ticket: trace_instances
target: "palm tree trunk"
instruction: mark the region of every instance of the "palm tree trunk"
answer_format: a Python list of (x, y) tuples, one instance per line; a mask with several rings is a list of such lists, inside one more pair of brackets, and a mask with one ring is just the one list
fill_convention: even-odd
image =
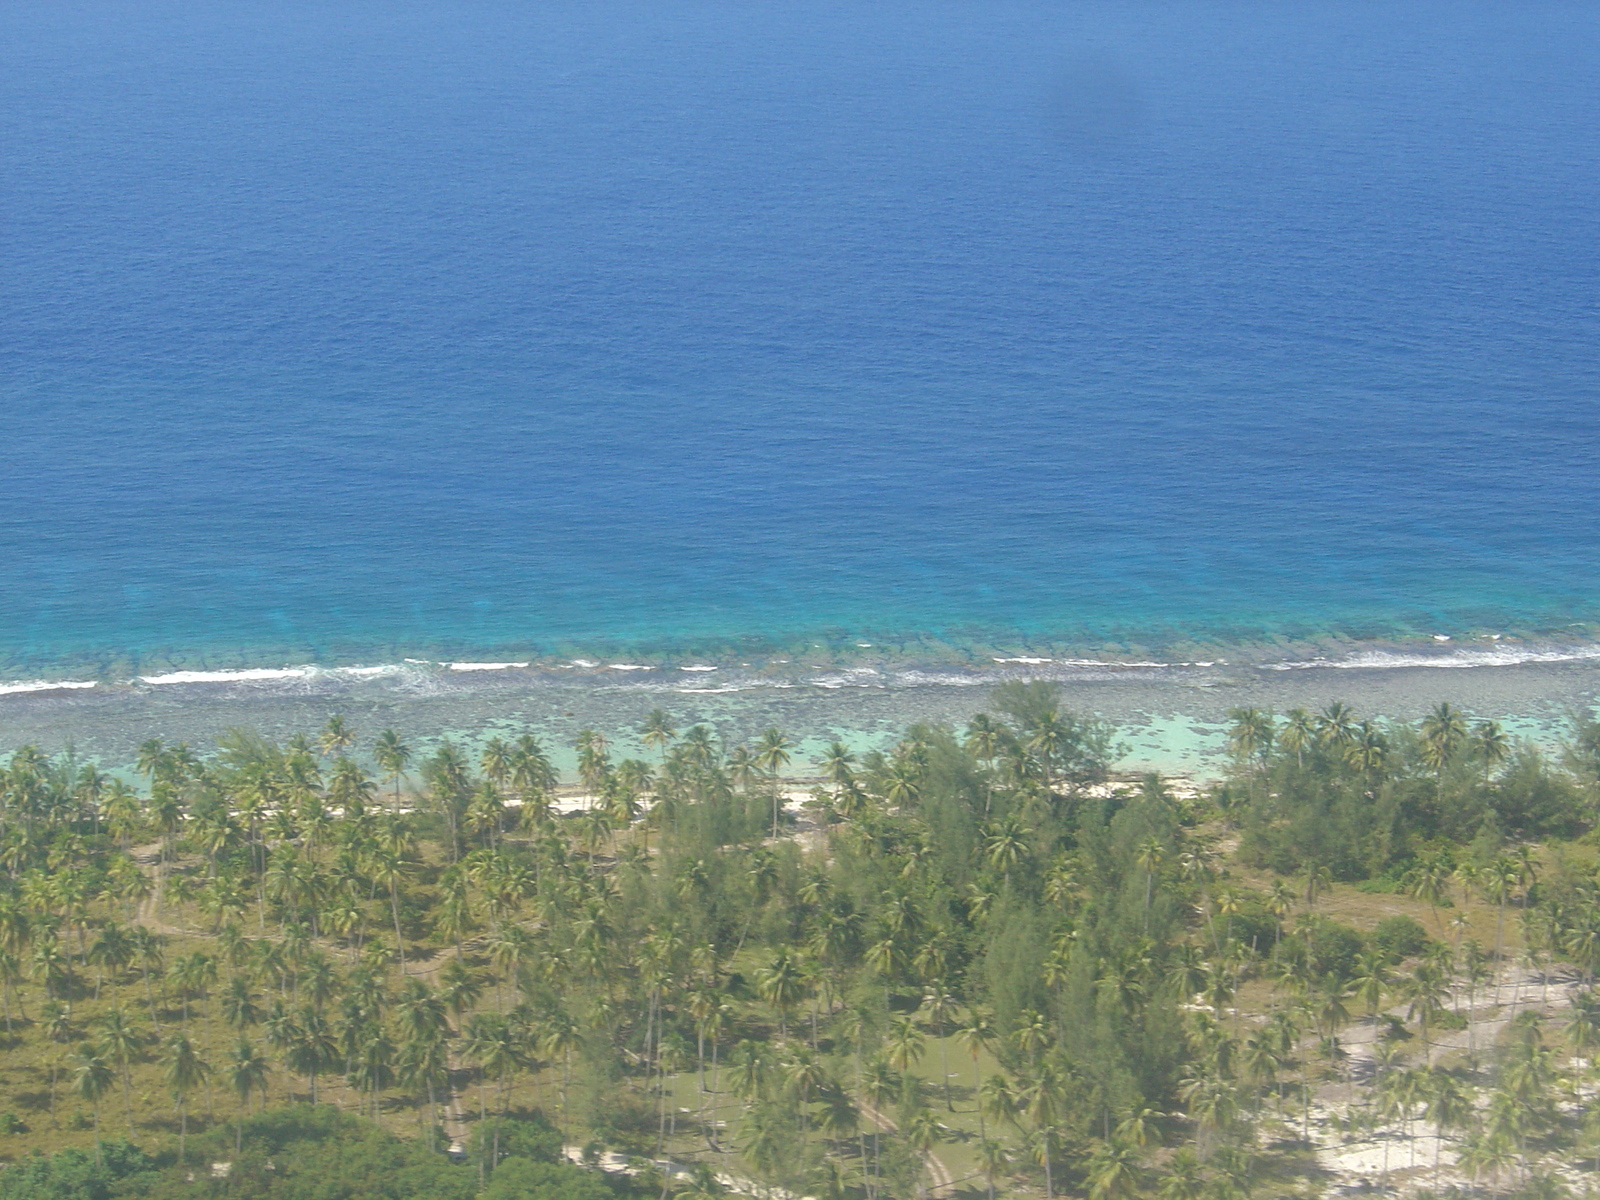
[(390, 884), (391, 908), (397, 940), (397, 956), (402, 978), (407, 975), (403, 938), (398, 912), (397, 899), (397, 892), (395, 882), (391, 876)]

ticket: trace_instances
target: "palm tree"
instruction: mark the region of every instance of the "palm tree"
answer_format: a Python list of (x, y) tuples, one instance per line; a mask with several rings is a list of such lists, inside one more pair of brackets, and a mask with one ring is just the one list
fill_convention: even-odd
[(1497, 905), (1497, 914), (1494, 958), (1496, 965), (1496, 1003), (1499, 1003), (1500, 987), (1498, 968), (1502, 962), (1504, 911), (1524, 874), (1522, 867), (1513, 856), (1502, 854), (1476, 872), (1475, 880), (1482, 892)]
[(73, 1087), (74, 1093), (92, 1105), (97, 1163), (100, 1158), (100, 1101), (104, 1094), (115, 1082), (115, 1075), (111, 1067), (99, 1053), (89, 1048), (82, 1048), (73, 1055), (71, 1061), (74, 1068)]
[(1052, 1143), (1065, 1099), (1064, 1081), (1047, 1061), (1036, 1066), (1031, 1074), (1023, 1079), (1018, 1094), (1021, 1112), (1029, 1119), (1038, 1142), (1040, 1159), (1045, 1171), (1046, 1191), (1047, 1200), (1054, 1196), (1053, 1177)]
[(154, 977), (162, 972), (164, 963), (165, 935), (159, 934), (142, 924), (133, 926), (130, 932), (130, 940), (136, 960), (139, 964), (142, 978), (147, 995), (147, 1002), (155, 1031), (159, 1036), (161, 1029), (157, 1013), (152, 981)]
[(409, 871), (406, 855), (410, 846), (410, 836), (402, 818), (395, 816), (380, 836), (380, 843), (370, 851), (367, 857), (367, 875), (377, 886), (385, 888), (389, 894), (392, 921), (396, 937), (396, 957), (402, 976), (406, 974), (405, 944), (399, 915), (398, 898), (399, 884)]
[(1465, 718), (1447, 702), (1441, 702), (1422, 720), (1421, 731), (1424, 761), (1436, 771), (1436, 786), (1442, 788), (1443, 773), (1459, 746), (1469, 736)]
[(669, 716), (663, 709), (657, 708), (648, 715), (640, 733), (640, 740), (646, 745), (656, 748), (665, 763), (666, 749), (676, 737), (676, 731)]
[(1347, 762), (1375, 782), (1388, 760), (1389, 750), (1388, 739), (1379, 727), (1370, 721), (1362, 720), (1358, 726), (1354, 740), (1345, 747), (1344, 756)]
[[(461, 1050), (463, 1058), (479, 1068), (480, 1122), (487, 1117), (486, 1082), (492, 1075), (496, 1080), (500, 1108), (504, 1108), (505, 1082), (514, 1071), (526, 1063), (522, 1042), (510, 1021), (503, 1014), (483, 1013), (474, 1016), (469, 1023)], [(491, 1163), (498, 1160), (498, 1126), (491, 1157), (487, 1161)], [(480, 1175), (486, 1164), (480, 1160)]]
[(1439, 913), (1439, 905), (1448, 898), (1449, 885), (1454, 869), (1448, 855), (1439, 850), (1422, 856), (1415, 867), (1408, 873), (1405, 880), (1410, 894), (1429, 903), (1439, 929), (1443, 934), (1443, 925)]
[(932, 1147), (949, 1136), (951, 1131), (940, 1122), (932, 1110), (920, 1104), (916, 1104), (907, 1112), (902, 1113), (900, 1127), (908, 1143), (916, 1149), (926, 1164), (931, 1160)]
[(1178, 1151), (1171, 1160), (1157, 1190), (1159, 1200), (1199, 1200), (1205, 1193), (1205, 1181), (1201, 1162), (1193, 1150), (1186, 1147)]
[[(987, 1013), (974, 1009), (969, 1011), (968, 1019), (955, 1032), (972, 1059), (974, 1070), (974, 1097), (981, 1091), (980, 1055), (995, 1044), (999, 1036)], [(984, 1126), (985, 1110), (981, 1101), (977, 1106), (980, 1128), (980, 1138), (987, 1137), (987, 1132)]]
[(755, 763), (768, 773), (772, 797), (772, 818), (771, 837), (777, 838), (781, 805), (779, 786), (779, 771), (791, 761), (789, 751), (793, 745), (782, 731), (775, 727), (769, 727), (761, 736), (756, 748)]
[(1508, 757), (1510, 750), (1510, 742), (1499, 722), (1491, 720), (1482, 720), (1472, 728), (1472, 753), (1483, 765), (1483, 784), (1488, 787), (1491, 771)]
[(1473, 1114), (1474, 1108), (1471, 1097), (1448, 1071), (1435, 1067), (1426, 1076), (1424, 1091), (1427, 1118), (1436, 1126), (1436, 1139), (1434, 1173), (1437, 1190), (1441, 1166), (1440, 1154), (1446, 1129), (1463, 1127)]
[(1275, 722), (1269, 713), (1255, 707), (1236, 707), (1228, 710), (1230, 750), (1240, 763), (1249, 766), (1253, 774), (1257, 773), (1271, 749), (1276, 736)]
[(371, 1119), (378, 1120), (381, 1109), (382, 1093), (394, 1083), (393, 1061), (394, 1047), (384, 1027), (373, 1021), (362, 1027), (352, 1042), (355, 1052), (350, 1058), (348, 1081), (357, 1091), (370, 1097)]
[(1407, 1018), (1419, 1020), (1424, 1050), (1424, 1066), (1430, 1062), (1429, 1029), (1430, 1023), (1444, 1008), (1444, 1000), (1449, 996), (1449, 978), (1429, 961), (1416, 964), (1412, 972), (1401, 981), (1401, 995), (1409, 1002)]
[(1357, 973), (1352, 982), (1356, 995), (1367, 1008), (1369, 1021), (1375, 1023), (1386, 991), (1392, 981), (1392, 974), (1381, 951), (1373, 949), (1364, 952), (1357, 961)]
[(987, 1200), (995, 1200), (997, 1180), (1003, 1175), (1011, 1163), (1011, 1153), (1002, 1141), (981, 1136), (978, 1145), (978, 1154), (980, 1166), (986, 1184)]
[(1332, 882), (1331, 872), (1326, 865), (1312, 865), (1307, 868), (1305, 887), (1305, 897), (1308, 910), (1314, 909), (1317, 898)]
[(240, 1120), (236, 1121), (236, 1155), (242, 1152), (242, 1121), (249, 1111), (249, 1100), (252, 1092), (259, 1091), (265, 1101), (269, 1068), (268, 1060), (255, 1049), (248, 1039), (240, 1036), (226, 1065), (229, 1082), (240, 1102)]
[(803, 997), (806, 989), (804, 974), (798, 961), (787, 947), (782, 947), (774, 959), (756, 972), (755, 981), (758, 994), (776, 1009), (779, 1015), (780, 1039), (787, 1039), (787, 1015)]
[(1027, 828), (1016, 815), (1009, 815), (995, 825), (986, 828), (982, 845), (984, 855), (990, 866), (1005, 875), (1028, 855)]
[(1140, 1171), (1137, 1152), (1134, 1147), (1114, 1141), (1108, 1142), (1097, 1142), (1089, 1158), (1087, 1174), (1089, 1200), (1130, 1200), (1138, 1194)]
[(135, 1132), (131, 1108), (131, 1064), (141, 1053), (146, 1042), (145, 1034), (133, 1026), (123, 1011), (119, 1008), (102, 1014), (98, 1020), (99, 1029), (98, 1052), (118, 1064), (121, 1072), (126, 1114), (130, 1136)]
[(913, 1019), (901, 1018), (894, 1021), (889, 1032), (887, 1051), (887, 1062), (897, 1070), (903, 1072), (920, 1060), (925, 1051), (925, 1038)]
[(1034, 715), (1028, 727), (1025, 749), (1036, 756), (1042, 772), (1042, 783), (1046, 800), (1054, 793), (1054, 767), (1073, 740), (1074, 731), (1071, 719), (1063, 716), (1053, 704), (1045, 710)]
[[(116, 996), (116, 976), (131, 962), (134, 951), (126, 930), (115, 922), (109, 922), (102, 929), (95, 942), (91, 944), (88, 955), (89, 961), (107, 972), (112, 988), (113, 1003)], [(96, 993), (98, 999), (100, 980), (97, 972)]]
[(235, 974), (230, 980), (221, 1000), (221, 1010), (225, 1021), (235, 1029), (242, 1030), (257, 1023), (261, 1017), (261, 1011), (255, 1002), (256, 997), (244, 975)]
[(1294, 754), (1297, 768), (1304, 768), (1304, 752), (1317, 741), (1317, 730), (1315, 718), (1304, 708), (1293, 708), (1285, 716), (1285, 724), (1278, 734), (1278, 744), (1283, 750)]
[(399, 812), (400, 782), (412, 757), (412, 751), (397, 732), (392, 729), (386, 729), (378, 735), (374, 747), (374, 757), (379, 767), (393, 784), (393, 811)]
[[(398, 1080), (404, 1086), (424, 1093), (427, 1101), (427, 1122), (437, 1121), (438, 1113), (437, 1093), (448, 1082), (449, 1063), (446, 1045), (442, 1034), (425, 1035), (412, 1030), (401, 1042), (395, 1066)], [(419, 1122), (426, 1126), (419, 1105)]]
[(579, 732), (575, 740), (575, 746), (578, 752), (578, 767), (581, 780), (591, 799), (597, 798), (603, 791), (604, 781), (610, 770), (610, 763), (607, 753), (607, 742), (603, 735), (592, 729), (587, 729)]
[(191, 1093), (210, 1077), (211, 1068), (199, 1055), (186, 1035), (180, 1031), (173, 1034), (166, 1043), (163, 1056), (165, 1081), (175, 1100), (180, 1114), (179, 1162), (184, 1161), (186, 1140), (188, 1099)]
[(355, 736), (342, 715), (336, 714), (330, 717), (319, 737), (318, 744), (321, 752), (324, 756), (336, 754), (343, 756), (345, 750), (354, 744)]
[(1336, 701), (1324, 707), (1315, 719), (1317, 741), (1319, 745), (1342, 755), (1345, 748), (1356, 738), (1357, 722), (1354, 712), (1345, 704)]
[(511, 785), (518, 795), (523, 807), (522, 818), (523, 824), (531, 827), (549, 822), (551, 814), (549, 799), (558, 781), (556, 773), (537, 738), (531, 734), (523, 734), (515, 742), (512, 753)]
[(1143, 840), (1138, 846), (1135, 852), (1135, 861), (1145, 874), (1144, 917), (1145, 931), (1148, 935), (1154, 876), (1165, 856), (1165, 848), (1159, 839), (1152, 837)]
[[(311, 1102), (316, 1105), (319, 1076), (339, 1061), (339, 1049), (324, 1017), (314, 1008), (308, 1006), (302, 1009), (298, 1020), (291, 1020), (278, 1037), (288, 1039), (285, 1046), (285, 1064), (292, 1073), (307, 1076)], [(274, 1037), (269, 1017), (268, 1038)]]
[[(957, 1001), (954, 995), (945, 990), (942, 980), (937, 978), (924, 996), (921, 1010), (933, 1023), (935, 1037), (939, 1043), (943, 1088), (947, 1111), (955, 1112), (950, 1087), (950, 1073), (948, 1069), (948, 1044), (945, 1038), (945, 1023), (956, 1015)], [(935, 974), (942, 975), (942, 971)]]
[(508, 783), (511, 771), (513, 751), (503, 738), (495, 735), (487, 740), (480, 754), (479, 765), (484, 777), (494, 789), (503, 789)]

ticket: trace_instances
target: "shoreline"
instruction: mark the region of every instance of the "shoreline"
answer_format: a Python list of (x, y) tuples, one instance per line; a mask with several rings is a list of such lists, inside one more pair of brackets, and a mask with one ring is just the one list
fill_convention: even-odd
[(50, 753), (71, 746), (111, 768), (131, 762), (139, 743), (152, 736), (188, 743), (203, 754), (229, 726), (247, 726), (274, 737), (314, 731), (333, 713), (343, 713), (364, 740), (391, 727), (422, 747), (448, 736), (470, 745), (496, 733), (530, 730), (543, 738), (558, 767), (571, 774), (573, 736), (587, 726), (605, 731), (625, 754), (646, 755), (628, 736), (652, 709), (664, 708), (680, 728), (707, 723), (729, 744), (743, 743), (775, 724), (797, 741), (796, 769), (837, 738), (861, 750), (885, 745), (916, 721), (960, 725), (985, 706), (989, 689), (1010, 678), (1050, 679), (1060, 684), (1067, 707), (1108, 720), (1127, 749), (1117, 768), (1206, 777), (1223, 761), (1225, 711), (1235, 706), (1318, 708), (1337, 699), (1374, 718), (1412, 720), (1443, 699), (1478, 717), (1500, 720), (1511, 734), (1554, 746), (1578, 712), (1592, 712), (1600, 698), (1600, 645), (1589, 642), (1543, 643), (1501, 638), (1485, 643), (1351, 644), (1344, 655), (1296, 660), (1262, 655), (1254, 661), (1061, 658), (1042, 654), (992, 654), (988, 663), (896, 660), (843, 664), (782, 658), (665, 662), (614, 659), (421, 661), (344, 667), (292, 666), (171, 670), (122, 683), (86, 679), (0, 683), (0, 754), (29, 742)]

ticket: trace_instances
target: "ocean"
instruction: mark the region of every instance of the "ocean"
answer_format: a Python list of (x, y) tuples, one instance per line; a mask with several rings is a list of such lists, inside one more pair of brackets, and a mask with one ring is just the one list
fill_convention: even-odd
[(1600, 625), (1600, 313), (1600, 24), (1590, 3), (935, 0), (931, 3), (324, 0), (12, 0), (0, 10), (0, 445), (0, 679), (15, 687), (272, 671), (469, 662), (759, 670), (808, 655), (835, 673), (1013, 659), (1302, 663), (1372, 656), (1584, 657)]

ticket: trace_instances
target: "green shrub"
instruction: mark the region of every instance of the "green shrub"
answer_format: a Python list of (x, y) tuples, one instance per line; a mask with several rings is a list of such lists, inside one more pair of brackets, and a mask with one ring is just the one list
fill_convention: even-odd
[(49, 1156), (35, 1155), (0, 1171), (0, 1200), (107, 1200), (111, 1197), (139, 1195), (155, 1178), (153, 1161), (138, 1148), (122, 1139), (103, 1142), (98, 1165), (93, 1151), (71, 1148)]
[(597, 1173), (564, 1163), (539, 1162), (526, 1158), (508, 1158), (496, 1168), (485, 1190), (479, 1194), (478, 1200), (616, 1200), (616, 1196)]
[(1393, 962), (1421, 954), (1431, 941), (1424, 927), (1411, 916), (1397, 915), (1386, 918), (1378, 924), (1370, 936), (1371, 943), (1380, 950)]
[(561, 1159), (562, 1135), (541, 1111), (531, 1111), (504, 1117), (493, 1116), (474, 1124), (467, 1147), (470, 1160), (488, 1159), (497, 1152), (500, 1160), (513, 1157), (553, 1163)]
[(1282, 962), (1301, 964), (1314, 979), (1333, 974), (1349, 977), (1353, 974), (1357, 960), (1365, 947), (1365, 940), (1359, 932), (1350, 927), (1325, 917), (1310, 917), (1303, 920), (1293, 933), (1285, 936), (1279, 944), (1275, 957)]

